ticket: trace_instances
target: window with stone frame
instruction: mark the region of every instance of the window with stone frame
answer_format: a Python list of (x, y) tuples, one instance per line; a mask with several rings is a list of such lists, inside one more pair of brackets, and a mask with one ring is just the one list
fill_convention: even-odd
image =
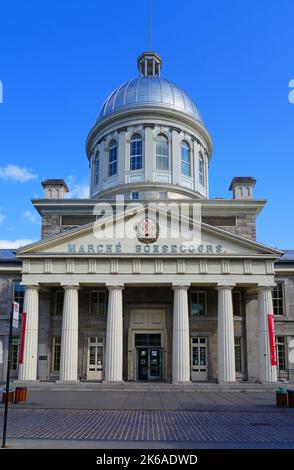
[(91, 291), (90, 296), (90, 315), (93, 316), (105, 316), (106, 314), (107, 303), (106, 292), (104, 291)]
[(273, 311), (274, 315), (278, 315), (279, 316), (284, 315), (284, 286), (282, 282), (277, 282), (275, 287), (274, 287), (272, 292), (273, 306)]
[(53, 337), (53, 348), (52, 367), (52, 371), (55, 372), (59, 372), (60, 370), (61, 349), (61, 337), (59, 336), (55, 336), (57, 337)]
[(277, 365), (278, 372), (287, 370), (287, 354), (286, 341), (286, 337), (284, 336), (276, 336), (276, 345)]
[(168, 140), (165, 135), (161, 134), (160, 133), (157, 137), (156, 142), (156, 168), (160, 170), (168, 170), (169, 168), (169, 157), (168, 144)]
[(191, 291), (190, 296), (190, 315), (193, 316), (206, 316), (207, 314), (207, 304), (206, 291)]
[(62, 316), (63, 311), (64, 297), (64, 291), (62, 290), (57, 290), (55, 291), (54, 304), (54, 315), (58, 316)]
[(181, 174), (185, 176), (191, 177), (192, 172), (191, 165), (191, 152), (189, 144), (185, 141), (184, 140), (181, 144)]
[(117, 144), (116, 140), (112, 139), (109, 145), (109, 150), (108, 169), (108, 175), (109, 177), (113, 176), (117, 174)]
[(12, 337), (11, 350), (11, 371), (16, 371), (18, 370), (19, 362), (19, 355), (20, 349), (19, 351), (20, 345), (20, 338), (18, 337)]
[(138, 170), (142, 169), (143, 161), (143, 147), (142, 138), (140, 134), (137, 133), (132, 136), (130, 144), (130, 170)]
[(235, 337), (235, 371), (238, 373), (243, 373), (243, 344), (242, 337)]
[(205, 186), (205, 176), (204, 163), (204, 159), (201, 153), (199, 153), (199, 183), (203, 186)]
[(242, 295), (241, 291), (233, 291), (232, 294), (233, 313), (234, 316), (241, 316), (243, 315), (242, 302)]
[(13, 282), (13, 301), (19, 303), (19, 313), (23, 313), (24, 299), (25, 290), (23, 286), (19, 283), (22, 282), (19, 280), (17, 280)]

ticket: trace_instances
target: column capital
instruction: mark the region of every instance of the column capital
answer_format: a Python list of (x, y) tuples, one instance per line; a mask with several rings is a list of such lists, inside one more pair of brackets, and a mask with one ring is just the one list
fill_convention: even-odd
[(172, 289), (175, 290), (181, 289), (183, 290), (187, 290), (189, 289), (191, 285), (186, 283), (182, 285), (180, 284), (172, 284)]
[(261, 290), (269, 291), (267, 290), (271, 290), (276, 286), (272, 284), (270, 285), (258, 285), (258, 290), (263, 291)]
[(217, 290), (231, 290), (236, 286), (231, 284), (229, 285), (218, 285), (214, 288)]
[(106, 286), (108, 289), (109, 290), (123, 290), (124, 288), (124, 284), (112, 285), (114, 284), (106, 284)]
[(40, 288), (39, 284), (34, 285), (32, 284), (25, 284), (22, 282), (20, 283), (23, 288), (26, 289), (34, 289), (39, 290), (41, 287)]
[(78, 285), (65, 285), (61, 284), (61, 287), (65, 290), (69, 289), (78, 290), (80, 289), (80, 286)]

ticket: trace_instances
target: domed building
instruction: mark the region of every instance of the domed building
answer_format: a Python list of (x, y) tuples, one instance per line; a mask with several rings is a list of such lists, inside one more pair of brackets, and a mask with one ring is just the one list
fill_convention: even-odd
[[(162, 381), (175, 383), (256, 381), (269, 383), (277, 381), (276, 363), (273, 354), (273, 310), (274, 262), (282, 253), (256, 241), (255, 220), (266, 201), (254, 199), (253, 192), (255, 181), (254, 177), (235, 177), (231, 183), (232, 199), (210, 199), (208, 179), (209, 164), (212, 154), (212, 141), (193, 100), (181, 87), (162, 77), (162, 58), (154, 52), (144, 52), (138, 59), (139, 75), (115, 89), (104, 102), (96, 121), (87, 138), (86, 151), (90, 166), (90, 199), (69, 199), (64, 197), (68, 189), (63, 179), (43, 180), (44, 198), (32, 200), (42, 219), (42, 240), (17, 251), (17, 256), (22, 262), (22, 280), (25, 290), (26, 325), (23, 357), (18, 378), (24, 382), (40, 379), (60, 382), (95, 381), (113, 382), (132, 381)], [(276, 309), (278, 292), (274, 298)]]

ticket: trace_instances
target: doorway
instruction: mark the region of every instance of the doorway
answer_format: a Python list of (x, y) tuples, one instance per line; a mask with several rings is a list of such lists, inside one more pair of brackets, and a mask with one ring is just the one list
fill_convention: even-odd
[(161, 349), (142, 348), (138, 348), (138, 380), (148, 381), (157, 380), (162, 380), (161, 355)]
[(88, 355), (87, 376), (87, 380), (96, 380), (98, 381), (103, 380), (104, 368), (104, 337), (88, 337)]
[(207, 366), (208, 359), (207, 342), (207, 337), (191, 337), (191, 358), (192, 370), (191, 377), (192, 381), (208, 381), (208, 364)]

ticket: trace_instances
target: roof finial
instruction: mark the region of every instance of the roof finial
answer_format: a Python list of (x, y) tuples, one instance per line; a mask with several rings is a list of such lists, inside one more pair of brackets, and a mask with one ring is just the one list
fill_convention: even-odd
[(148, 0), (148, 50), (151, 51), (151, 0)]

